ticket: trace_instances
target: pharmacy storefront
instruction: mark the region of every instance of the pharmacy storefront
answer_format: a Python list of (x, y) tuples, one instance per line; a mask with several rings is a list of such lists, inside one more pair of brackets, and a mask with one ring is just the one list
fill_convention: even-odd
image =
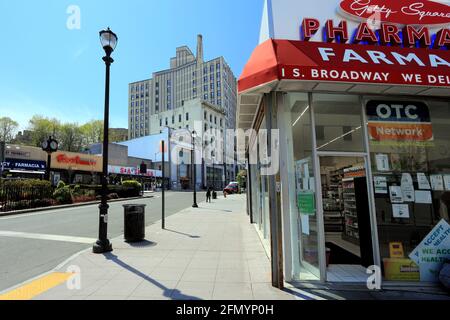
[[(251, 55), (239, 80), (238, 127), (250, 132), (246, 148), (249, 165), (248, 212), (270, 248), (272, 259), (273, 274), (288, 281), (367, 282), (368, 270), (380, 270), (383, 281), (436, 282), (443, 263), (450, 258), (450, 105), (449, 101), (450, 91), (450, 10), (444, 1), (317, 0), (310, 7), (293, 0), (267, 0), (265, 4), (259, 45)], [(279, 167), (275, 174), (267, 174), (267, 166), (272, 167)]]

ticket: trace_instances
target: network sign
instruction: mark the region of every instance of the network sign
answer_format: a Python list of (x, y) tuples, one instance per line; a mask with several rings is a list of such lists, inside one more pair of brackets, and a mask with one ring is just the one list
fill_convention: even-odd
[(372, 100), (367, 103), (366, 110), (368, 121), (368, 131), (372, 142), (387, 143), (404, 143), (420, 145), (430, 143), (433, 139), (433, 133), (429, 110), (426, 104), (421, 102), (383, 101)]

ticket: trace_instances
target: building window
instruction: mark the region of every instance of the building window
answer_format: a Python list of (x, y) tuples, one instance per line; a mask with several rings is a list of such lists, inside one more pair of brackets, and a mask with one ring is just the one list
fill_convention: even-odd
[(223, 124), (223, 119), (220, 119), (220, 125), (222, 128)]
[(204, 120), (207, 120), (207, 113), (205, 110), (204, 115)]
[(215, 115), (214, 119), (214, 123), (217, 124), (217, 117)]
[(210, 115), (210, 120), (208, 121), (212, 122), (213, 120), (212, 121), (213, 117), (214, 116)]
[(182, 120), (182, 116), (183, 115), (179, 114), (179, 122), (183, 121)]
[(160, 123), (160, 126), (162, 126), (162, 118), (159, 119)]
[(186, 121), (189, 121), (189, 113), (186, 113)]
[(175, 117), (176, 116), (172, 115), (172, 124), (176, 123), (175, 122)]
[(165, 124), (167, 127), (168, 123), (168, 118), (166, 116), (165, 120)]

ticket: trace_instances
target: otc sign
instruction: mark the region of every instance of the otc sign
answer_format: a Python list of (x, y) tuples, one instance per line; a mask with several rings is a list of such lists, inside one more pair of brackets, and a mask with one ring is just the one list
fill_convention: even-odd
[(391, 102), (371, 100), (367, 104), (366, 110), (368, 118), (368, 128), (370, 137), (372, 141), (382, 142), (386, 142), (390, 141), (402, 143), (406, 142), (419, 144), (433, 141), (433, 134), (429, 111), (427, 106), (421, 102), (403, 102), (399, 101)]
[(395, 24), (412, 25), (442, 25), (450, 23), (450, 13), (447, 5), (427, 0), (397, 0), (393, 1), (377, 0), (345, 0), (340, 3), (340, 8), (343, 13), (359, 20), (373, 20), (385, 22), (390, 22)]

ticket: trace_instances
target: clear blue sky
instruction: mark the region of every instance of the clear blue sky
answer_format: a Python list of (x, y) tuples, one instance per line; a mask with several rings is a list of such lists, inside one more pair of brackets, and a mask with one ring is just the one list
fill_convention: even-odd
[[(0, 66), (0, 116), (8, 116), (19, 122), (21, 129), (25, 129), (31, 116), (35, 114), (57, 118), (64, 122), (82, 122), (103, 118), (104, 90), (104, 65), (101, 59), (104, 52), (99, 43), (98, 32), (108, 26), (119, 36), (119, 43), (113, 55), (115, 62), (112, 67), (111, 84), (111, 127), (127, 127), (127, 83), (151, 77), (152, 72), (169, 68), (169, 58), (175, 55), (175, 48), (186, 44), (195, 52), (197, 34), (203, 33), (205, 60), (223, 55), (238, 78), (258, 40), (263, 0), (108, 0), (39, 0), (0, 1), (0, 39), (1, 43)], [(81, 26), (79, 30), (70, 30), (65, 26), (70, 15), (66, 11), (71, 4), (80, 7)]]

